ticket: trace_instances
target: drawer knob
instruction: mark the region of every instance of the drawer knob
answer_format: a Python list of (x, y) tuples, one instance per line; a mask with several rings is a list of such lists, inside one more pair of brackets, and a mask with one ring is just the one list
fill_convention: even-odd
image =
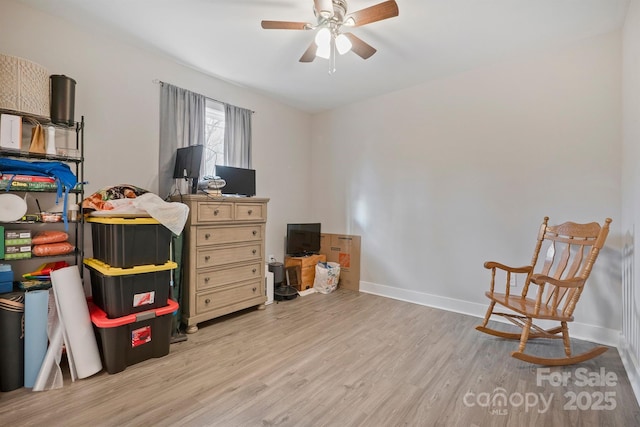
[(204, 278), (204, 282), (207, 283), (210, 281), (210, 276), (209, 278), (208, 276)]
[(258, 250), (254, 249), (252, 250), (252, 254), (254, 254), (255, 255), (257, 251)]
[(257, 270), (255, 269), (257, 268), (253, 268), (252, 270), (252, 274), (253, 272), (255, 274)]
[(252, 290), (254, 292), (258, 289), (255, 287), (253, 287)]
[(209, 304), (211, 301), (208, 297), (205, 301), (205, 304)]
[(252, 213), (252, 209), (249, 209), (248, 212), (249, 215), (253, 214)]
[(205, 262), (209, 262), (210, 258), (210, 256), (208, 255), (204, 257)]
[(215, 209), (214, 212), (214, 216), (217, 216), (219, 214), (219, 210), (217, 209)]
[(253, 230), (252, 232), (253, 236), (256, 236), (258, 232), (256, 231), (258, 230)]
[(207, 240), (212, 236), (208, 233), (206, 234), (205, 235), (205, 240)]

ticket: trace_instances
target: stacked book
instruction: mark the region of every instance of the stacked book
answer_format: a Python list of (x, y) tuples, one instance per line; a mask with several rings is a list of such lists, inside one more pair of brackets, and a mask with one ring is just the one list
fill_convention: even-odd
[(16, 191), (52, 191), (57, 189), (57, 185), (54, 178), (44, 176), (9, 174), (2, 174), (0, 177), (0, 189), (4, 190), (8, 189)]

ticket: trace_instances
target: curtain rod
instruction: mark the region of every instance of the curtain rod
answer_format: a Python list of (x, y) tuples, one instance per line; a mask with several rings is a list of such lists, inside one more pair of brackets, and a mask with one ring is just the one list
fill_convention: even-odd
[[(238, 106), (221, 101), (207, 96), (203, 95), (206, 98), (224, 105), (231, 105), (235, 107), (238, 107)], [(171, 84), (158, 79), (154, 79), (153, 78), (152, 83), (161, 85), (166, 84)], [(252, 115), (253, 114), (257, 113), (253, 110), (248, 109), (244, 109), (251, 111)], [(190, 89), (180, 88), (184, 90), (188, 90)], [(175, 85), (171, 85), (177, 87), (179, 87)], [(190, 91), (196, 93), (198, 92)], [(240, 107), (238, 108), (243, 108), (245, 107)]]

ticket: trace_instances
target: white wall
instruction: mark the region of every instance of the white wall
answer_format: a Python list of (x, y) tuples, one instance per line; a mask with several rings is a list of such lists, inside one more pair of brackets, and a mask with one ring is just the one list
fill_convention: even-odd
[(621, 342), (621, 355), (637, 398), (640, 398), (640, 317), (639, 313), (640, 303), (640, 293), (636, 285), (640, 282), (640, 258), (636, 254), (635, 242), (640, 241), (638, 237), (640, 218), (640, 155), (640, 0), (631, 0), (623, 29), (623, 65), (622, 70), (623, 92), (623, 141), (622, 152), (623, 156), (622, 183), (622, 230), (626, 239), (627, 249), (624, 264), (625, 291), (623, 301), (623, 332)]
[(244, 89), (167, 60), (163, 57), (111, 39), (99, 33), (88, 32), (60, 19), (10, 0), (3, 0), (0, 6), (0, 52), (30, 60), (47, 68), (51, 74), (64, 74), (77, 80), (75, 111), (76, 121), (84, 114), (86, 122), (85, 143), (85, 177), (89, 182), (87, 189), (88, 195), (101, 187), (125, 183), (131, 184), (156, 192), (158, 188), (159, 87), (151, 81), (158, 79), (205, 95), (218, 100), (253, 110), (253, 167), (257, 170), (257, 196), (272, 198), (268, 207), (267, 240), (267, 253), (283, 258), (286, 223), (308, 218), (310, 204), (308, 162), (310, 150), (309, 133), (311, 119), (309, 115)]
[(620, 326), (620, 280), (621, 58), (620, 33), (612, 33), (552, 51), (540, 52), (367, 100), (313, 116), (313, 211), (318, 215), (326, 232), (350, 233), (362, 235), (362, 290), (473, 314), (484, 314), (490, 273), (482, 267), (487, 259), (514, 265), (527, 265), (531, 258), (537, 230), (544, 216), (550, 216), (551, 223), (603, 221), (607, 217), (613, 218), (612, 231), (575, 314), (585, 328), (573, 327), (575, 334), (615, 342)]

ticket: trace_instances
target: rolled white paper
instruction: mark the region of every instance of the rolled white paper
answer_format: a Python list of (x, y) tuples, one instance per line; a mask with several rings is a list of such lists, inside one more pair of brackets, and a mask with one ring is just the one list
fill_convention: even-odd
[(33, 387), (32, 391), (42, 391), (48, 389), (54, 389), (61, 388), (63, 384), (63, 375), (60, 366), (62, 351), (63, 340), (62, 335), (63, 326), (56, 317), (51, 334), (49, 347), (46, 353), (41, 367)]
[(63, 326), (68, 343), (68, 350), (73, 354), (72, 358), (78, 378), (82, 379), (101, 371), (102, 365), (98, 348), (82, 283), (77, 266), (72, 266), (51, 271), (51, 279), (58, 307), (58, 316)]

